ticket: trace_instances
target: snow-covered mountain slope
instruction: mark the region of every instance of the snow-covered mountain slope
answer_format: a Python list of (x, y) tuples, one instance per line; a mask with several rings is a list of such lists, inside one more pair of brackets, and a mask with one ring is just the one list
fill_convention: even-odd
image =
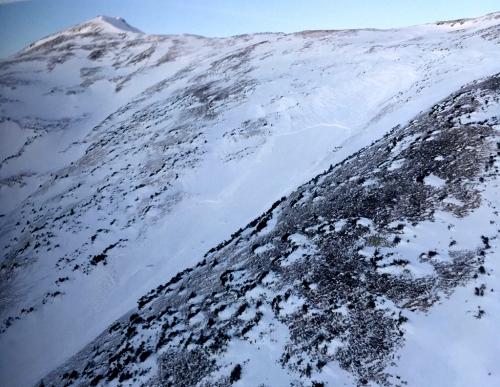
[(0, 271), (0, 379), (10, 386), (25, 386), (35, 382), (87, 344), (115, 320), (135, 306), (136, 300), (180, 271), (198, 263), (204, 254), (309, 179), (380, 137), (396, 125), (401, 125), (472, 80), (500, 72), (500, 13), (481, 18), (411, 27), (395, 30), (312, 31), (293, 34), (255, 34), (222, 39), (210, 39), (197, 36), (149, 36), (116, 19), (100, 17), (43, 39), (0, 64), (0, 237), (3, 254)]
[(138, 306), (118, 320), (87, 347), (43, 380), (44, 385), (63, 386), (97, 385), (164, 386), (323, 386), (327, 385), (418, 386), (499, 386), (500, 322), (498, 231), (500, 130), (500, 74), (463, 88), (410, 122), (406, 127), (395, 126), (388, 135), (311, 180), (209, 253), (194, 267), (188, 268), (138, 300)]

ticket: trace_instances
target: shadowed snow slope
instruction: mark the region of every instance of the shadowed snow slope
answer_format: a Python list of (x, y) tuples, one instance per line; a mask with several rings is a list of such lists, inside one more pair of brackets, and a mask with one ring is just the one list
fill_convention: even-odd
[[(216, 39), (189, 35), (165, 36), (143, 34), (119, 18), (100, 17), (40, 40), (0, 64), (0, 239), (3, 255), (0, 271), (0, 381), (6, 386), (29, 386), (63, 363), (110, 326), (93, 344), (48, 377), (53, 384), (80, 383), (204, 385), (299, 385), (348, 383), (432, 385), (432, 374), (444, 384), (451, 374), (464, 384), (497, 385), (499, 375), (486, 375), (496, 350), (485, 352), (480, 365), (466, 373), (460, 363), (475, 341), (465, 342), (447, 368), (425, 376), (411, 368), (413, 351), (418, 354), (422, 372), (437, 366), (429, 356), (438, 335), (445, 343), (451, 332), (475, 332), (483, 321), (497, 338), (498, 310), (472, 306), (456, 319), (471, 287), (492, 304), (488, 280), (497, 281), (486, 265), (495, 232), (494, 212), (486, 205), (497, 201), (493, 178), (483, 171), (497, 169), (494, 149), (499, 109), (496, 76), (465, 87), (467, 83), (500, 72), (500, 13), (486, 17), (388, 30), (309, 31), (293, 34), (258, 34)], [(457, 330), (432, 329), (444, 314)], [(268, 374), (260, 373), (263, 352), (272, 359)], [(158, 289), (142, 300), (141, 311), (129, 312), (151, 288)], [(332, 166), (338, 166), (296, 190), (303, 184)], [(265, 217), (236, 232), (266, 210)], [(281, 196), (287, 198), (268, 211)]]

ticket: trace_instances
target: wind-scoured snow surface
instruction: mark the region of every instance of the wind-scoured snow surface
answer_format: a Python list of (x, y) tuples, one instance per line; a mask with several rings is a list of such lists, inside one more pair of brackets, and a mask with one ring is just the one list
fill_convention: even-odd
[[(498, 76), (463, 85), (500, 72), (500, 14), (480, 18), (390, 30), (313, 31), (294, 34), (260, 34), (218, 39), (189, 36), (156, 36), (143, 34), (120, 19), (100, 17), (43, 39), (0, 64), (0, 235), (3, 258), (0, 271), (0, 381), (6, 386), (27, 386), (44, 379), (45, 385), (141, 385), (344, 385), (498, 385), (499, 307), (496, 249), (498, 196), (495, 188), (498, 117)], [(93, 340), (92, 344), (47, 377), (45, 376)]]

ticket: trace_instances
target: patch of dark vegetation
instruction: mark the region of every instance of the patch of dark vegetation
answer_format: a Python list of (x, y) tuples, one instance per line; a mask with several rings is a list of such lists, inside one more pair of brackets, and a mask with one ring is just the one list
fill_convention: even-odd
[(101, 58), (106, 54), (106, 50), (104, 49), (97, 49), (93, 51), (88, 55), (88, 59), (93, 60), (97, 60)]
[(159, 371), (159, 377), (166, 386), (193, 386), (197, 384), (199, 380), (206, 376), (215, 369), (215, 360), (211, 360), (205, 351), (201, 350), (183, 351), (170, 350), (162, 356), (158, 363)]
[(91, 257), (93, 258), (90, 260), (90, 264), (94, 266), (95, 266), (102, 261), (105, 266), (107, 264), (106, 259), (107, 255), (103, 253)]
[(239, 380), (240, 381), (242, 368), (240, 364), (237, 364), (233, 369), (231, 372), (229, 381), (230, 381), (231, 384)]

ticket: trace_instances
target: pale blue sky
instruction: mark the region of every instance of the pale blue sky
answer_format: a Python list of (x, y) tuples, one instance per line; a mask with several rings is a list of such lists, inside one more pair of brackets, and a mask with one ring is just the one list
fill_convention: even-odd
[(13, 54), (29, 44), (45, 36), (99, 15), (122, 16), (131, 25), (148, 33), (165, 34), (189, 33), (212, 37), (217, 36), (227, 36), (255, 32), (292, 32), (315, 29), (378, 28), (391, 28), (466, 17), (475, 17), (500, 10), (500, 0), (301, 0), (182, 0), (29, 0), (25, 1), (7, 0), (0, 0), (0, 58)]

